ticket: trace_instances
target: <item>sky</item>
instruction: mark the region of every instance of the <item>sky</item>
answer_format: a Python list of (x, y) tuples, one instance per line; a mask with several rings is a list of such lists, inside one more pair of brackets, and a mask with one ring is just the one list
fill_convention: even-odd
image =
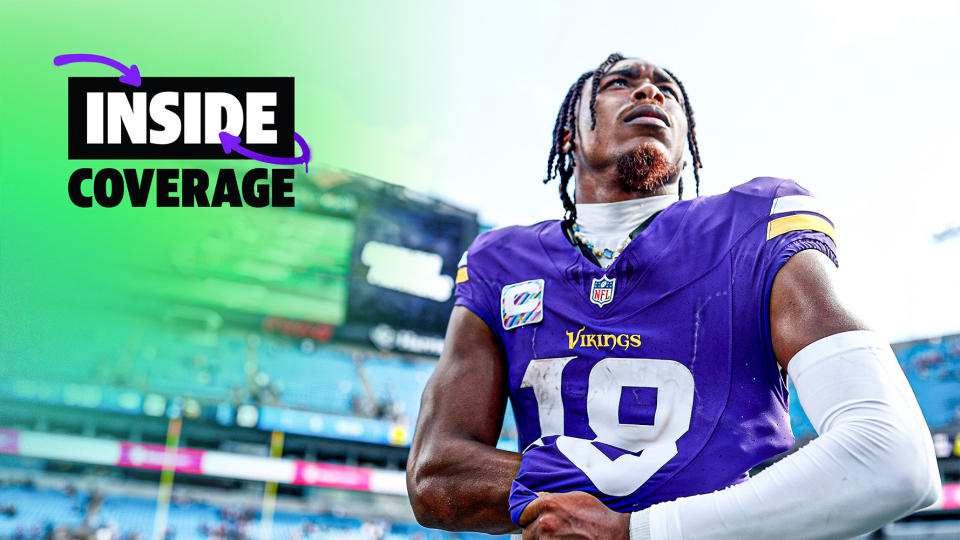
[[(383, 102), (348, 110), (368, 148), (390, 148), (391, 160), (370, 160), (354, 154), (336, 165), (420, 190), (478, 212), (483, 223), (499, 227), (561, 217), (562, 210), (555, 184), (542, 185), (551, 131), (559, 104), (574, 79), (615, 51), (665, 65), (684, 82), (696, 114), (697, 134), (703, 160), (701, 195), (719, 194), (758, 175), (793, 178), (830, 206), (838, 234), (839, 280), (848, 303), (872, 326), (896, 341), (960, 331), (960, 237), (937, 244), (931, 236), (949, 226), (960, 224), (960, 184), (954, 163), (960, 140), (960, 105), (955, 98), (960, 79), (954, 52), (960, 50), (960, 1), (915, 0), (905, 3), (812, 0), (805, 2), (593, 2), (550, 2), (418, 3), (405, 10), (387, 38), (401, 42), (417, 59), (404, 58), (403, 80), (383, 80)], [(387, 97), (393, 92), (415, 96), (399, 105)]]

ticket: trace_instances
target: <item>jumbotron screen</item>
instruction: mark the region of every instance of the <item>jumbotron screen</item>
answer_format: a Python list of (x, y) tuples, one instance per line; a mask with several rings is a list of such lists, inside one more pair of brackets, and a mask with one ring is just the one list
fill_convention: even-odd
[[(295, 208), (264, 208), (224, 212), (163, 250), (170, 254), (163, 268), (144, 269), (144, 279), (149, 281), (149, 289), (166, 299), (216, 310), (235, 321), (257, 325), (265, 317), (331, 325), (342, 339), (371, 342), (383, 348), (396, 348), (372, 337), (376, 327), (383, 333), (413, 331), (418, 339), (435, 340), (442, 335), (453, 304), (454, 279), (459, 258), (478, 232), (476, 215), (393, 184), (355, 174), (336, 171), (326, 171), (294, 179)], [(436, 352), (435, 343), (419, 352)]]
[(349, 270), (354, 243), (354, 224), (351, 218), (304, 211), (298, 208), (258, 208), (240, 212), (223, 212), (219, 219), (209, 221), (204, 228), (170, 250), (170, 267), (155, 273), (148, 273), (145, 278), (152, 280), (151, 290), (173, 300), (220, 310), (225, 313), (251, 316), (255, 319), (264, 315), (337, 325), (346, 321)]
[(331, 189), (333, 193), (354, 195), (358, 203), (354, 246), (350, 277), (348, 321), (356, 326), (372, 328), (385, 325), (397, 330), (407, 329), (434, 336), (442, 335), (453, 306), (454, 279), (460, 257), (478, 232), (476, 215), (398, 186), (353, 174), (348, 180)]

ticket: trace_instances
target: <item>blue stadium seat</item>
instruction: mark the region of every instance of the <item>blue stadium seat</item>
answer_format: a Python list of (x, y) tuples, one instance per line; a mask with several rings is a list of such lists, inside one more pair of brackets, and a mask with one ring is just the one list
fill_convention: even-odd
[[(0, 515), (0, 537), (12, 536), (18, 530), (38, 535), (49, 525), (79, 526), (83, 522), (82, 506), (88, 499), (87, 495), (68, 496), (56, 491), (38, 490), (16, 487), (2, 487), (0, 491), (0, 505), (13, 504), (17, 506), (17, 515), (12, 518)], [(364, 522), (357, 518), (324, 514), (305, 514), (280, 511), (274, 513), (270, 538), (287, 538), (298, 537), (304, 540), (324, 539), (341, 540), (370, 540)], [(105, 498), (92, 522), (93, 526), (115, 526), (123, 539), (133, 532), (146, 539), (152, 534), (157, 505), (155, 499), (110, 495)], [(219, 524), (230, 524), (230, 520), (214, 505), (198, 503), (171, 503), (168, 514), (168, 528), (173, 534), (174, 540), (205, 540), (212, 537), (202, 531), (215, 529)], [(425, 528), (415, 523), (382, 523), (385, 540), (477, 540), (499, 538), (508, 538), (470, 533), (451, 533)], [(258, 538), (263, 524), (258, 514), (245, 529), (248, 538)]]
[(42, 530), (47, 524), (75, 526), (81, 524), (83, 516), (81, 508), (84, 499), (77, 496), (69, 496), (54, 490), (37, 490), (19, 487), (1, 487), (0, 492), (0, 505), (14, 505), (17, 510), (16, 515), (11, 517), (0, 514), (0, 536), (6, 537), (18, 530), (30, 531), (38, 527)]
[(351, 397), (362, 390), (356, 367), (349, 355), (332, 349), (319, 349), (310, 355), (294, 348), (274, 346), (258, 359), (260, 370), (282, 385), (281, 402), (286, 405), (307, 410), (344, 414), (351, 414)]
[(399, 402), (403, 405), (404, 415), (411, 420), (417, 417), (419, 410), (420, 399), (429, 377), (435, 367), (435, 363), (409, 363), (396, 358), (385, 359), (377, 358), (366, 359), (363, 365), (363, 370), (375, 393), (380, 399), (387, 399)]

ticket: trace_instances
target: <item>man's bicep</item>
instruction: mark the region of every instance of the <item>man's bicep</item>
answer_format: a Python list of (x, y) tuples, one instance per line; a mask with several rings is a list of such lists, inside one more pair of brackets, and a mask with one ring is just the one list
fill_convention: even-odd
[(822, 338), (842, 332), (867, 329), (865, 325), (853, 314), (837, 292), (836, 281), (836, 266), (827, 256), (816, 250), (808, 249), (796, 253), (780, 269), (773, 281), (770, 298), (770, 325), (773, 350), (779, 364), (786, 370), (789, 360), (804, 347)]
[(455, 306), (452, 313), (441, 358), (427, 385), (423, 398), (417, 432), (444, 434), (473, 439), (492, 445), (496, 444), (500, 434), (506, 402), (506, 373), (500, 347), (489, 327), (479, 316), (463, 306)]

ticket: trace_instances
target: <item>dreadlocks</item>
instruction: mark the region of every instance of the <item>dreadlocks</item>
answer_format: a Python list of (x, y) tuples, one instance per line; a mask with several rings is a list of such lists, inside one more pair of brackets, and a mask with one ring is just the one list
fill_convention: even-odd
[[(583, 87), (592, 76), (595, 82), (591, 88), (589, 107), (591, 118), (591, 131), (596, 128), (596, 100), (600, 85), (596, 83), (618, 62), (626, 58), (621, 53), (613, 53), (595, 69), (583, 73), (569, 89), (560, 107), (553, 131), (553, 140), (548, 159), (546, 176), (542, 182), (547, 183), (557, 176), (560, 180), (559, 191), (565, 211), (565, 219), (574, 219), (576, 215), (576, 207), (568, 192), (569, 179), (573, 176), (575, 162), (572, 151), (564, 146), (564, 134), (568, 132), (571, 141), (575, 140), (577, 123), (576, 114), (580, 101)], [(663, 69), (676, 83), (680, 90), (688, 126), (687, 135), (688, 147), (693, 159), (693, 168), (696, 184), (696, 193), (699, 197), (699, 170), (702, 166), (695, 133), (695, 123), (693, 110), (682, 82), (671, 71)], [(682, 178), (679, 183), (679, 197), (682, 198)]]

